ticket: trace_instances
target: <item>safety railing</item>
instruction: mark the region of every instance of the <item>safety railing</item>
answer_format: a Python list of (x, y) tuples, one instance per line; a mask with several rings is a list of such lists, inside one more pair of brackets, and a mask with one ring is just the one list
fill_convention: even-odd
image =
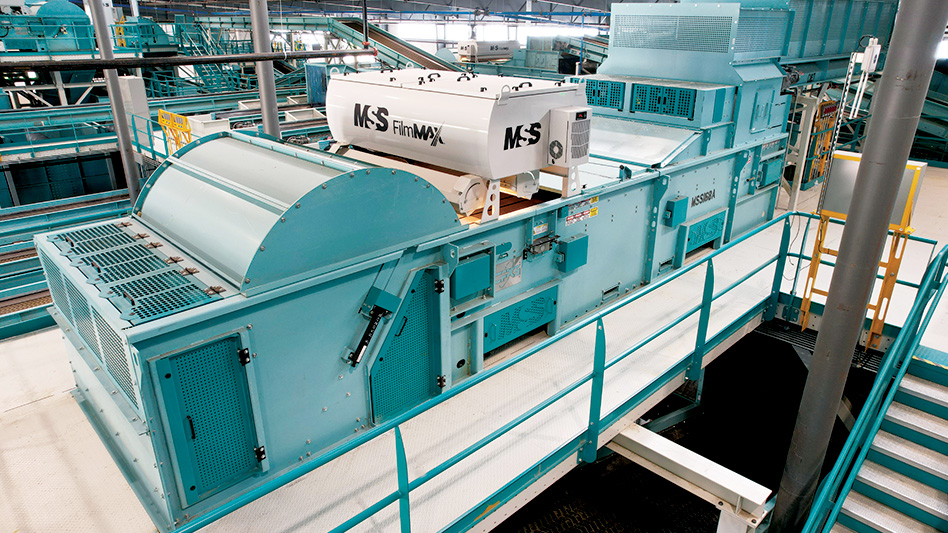
[[(618, 421), (651, 394), (683, 374), (689, 379), (698, 379), (705, 355), (752, 319), (762, 314), (765, 320), (774, 316), (791, 238), (791, 222), (800, 220), (795, 214), (788, 213), (746, 234), (706, 256), (639, 290), (628, 297), (587, 316), (555, 336), (545, 340), (525, 351), (469, 378), (440, 395), (363, 433), (304, 464), (273, 479), (178, 528), (176, 532), (193, 532), (253, 501), (315, 470), (384, 434), (395, 431), (397, 489), (337, 526), (333, 531), (343, 531), (356, 526), (397, 501), (402, 531), (408, 531), (411, 519), (410, 496), (413, 492), (546, 410), (581, 387), (589, 387), (588, 425), (578, 428), (579, 437), (562, 445), (556, 454), (545, 459), (560, 461), (577, 452), (581, 461), (595, 461), (600, 434)], [(570, 337), (589, 327), (595, 327), (595, 343), (591, 369), (578, 377), (571, 383), (421, 475), (410, 480), (402, 425), (543, 351), (555, 343), (568, 341)], [(628, 357), (679, 326), (693, 328), (695, 341), (691, 352), (643, 389), (644, 396), (636, 395), (615, 406), (612, 396), (605, 407), (603, 390), (607, 372), (626, 362)], [(630, 346), (610, 344), (607, 350), (605, 325), (615, 313), (647, 296), (686, 278), (692, 288), (696, 282), (702, 285), (700, 302), (675, 310), (675, 316)], [(741, 264), (747, 269), (735, 279), (732, 271), (725, 272), (729, 277), (716, 283), (715, 261), (765, 231), (781, 224), (783, 229), (776, 251), (754, 265)], [(749, 280), (763, 274), (766, 288), (739, 307), (740, 315), (722, 327), (719, 319), (711, 329), (711, 305)], [(506, 490), (516, 490), (508, 483)], [(703, 280), (697, 279), (703, 270)], [(760, 277), (756, 286), (760, 292)]]
[[(784, 291), (789, 297), (788, 313), (794, 311), (795, 300), (800, 297), (798, 291), (802, 286), (806, 276), (807, 268), (812, 257), (808, 254), (812, 252), (813, 241), (816, 237), (816, 226), (819, 221), (820, 216), (810, 213), (797, 213), (803, 222), (797, 229), (792, 240), (795, 244), (799, 240), (799, 251), (792, 251), (787, 254), (791, 264), (787, 266), (792, 269), (788, 290)], [(908, 243), (902, 257), (912, 254), (917, 259), (925, 255), (925, 264), (931, 263), (937, 250), (938, 241), (913, 235), (905, 236)], [(915, 281), (905, 278), (901, 273), (894, 283), (909, 290), (916, 291), (921, 287), (921, 277)], [(820, 264), (829, 268), (822, 270), (820, 278), (824, 276), (829, 279), (836, 262), (828, 260), (825, 254), (820, 258)], [(832, 218), (828, 220), (832, 226), (841, 230), (844, 225), (844, 221)], [(788, 314), (784, 318), (792, 322), (796, 322), (796, 317)], [(821, 304), (825, 298), (816, 296), (814, 302)], [(876, 279), (880, 281), (884, 280), (883, 274), (877, 274)], [(901, 326), (901, 322), (893, 323), (889, 324), (896, 327)], [(890, 231), (888, 235), (892, 236), (894, 232)]]
[(803, 529), (804, 533), (829, 533), (834, 525), (844, 502), (869, 451), (872, 443), (894, 398), (914, 354), (948, 284), (945, 274), (948, 263), (948, 246), (945, 246), (929, 264), (919, 288), (917, 297), (907, 319), (894, 343), (887, 353), (881, 365), (874, 384), (833, 468), (824, 480), (811, 509), (811, 513)]
[(169, 148), (164, 132), (158, 121), (148, 117), (144, 117), (130, 113), (126, 113), (131, 135), (131, 142), (133, 150), (156, 161), (163, 161), (173, 152)]
[(0, 159), (7, 161), (39, 157), (54, 152), (58, 154), (67, 153), (80, 153), (92, 147), (115, 142), (116, 135), (110, 128), (112, 123), (94, 122), (79, 122), (69, 124), (42, 126), (33, 126), (11, 130), (0, 131)]

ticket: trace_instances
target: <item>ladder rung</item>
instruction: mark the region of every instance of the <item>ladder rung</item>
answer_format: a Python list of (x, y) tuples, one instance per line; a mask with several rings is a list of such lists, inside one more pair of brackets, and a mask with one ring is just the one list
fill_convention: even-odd
[(823, 290), (813, 288), (811, 291), (814, 295), (815, 294), (823, 296), (828, 296), (828, 292)]
[(834, 256), (834, 257), (838, 255), (838, 251), (833, 249), (825, 248), (821, 248), (821, 252), (828, 255)]

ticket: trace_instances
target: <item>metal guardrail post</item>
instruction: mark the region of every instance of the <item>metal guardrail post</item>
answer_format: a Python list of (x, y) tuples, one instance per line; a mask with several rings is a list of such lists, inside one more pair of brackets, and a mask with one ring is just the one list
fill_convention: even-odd
[(776, 265), (774, 282), (773, 282), (770, 300), (768, 308), (764, 315), (764, 320), (769, 321), (775, 318), (780, 290), (783, 279), (789, 248), (791, 226), (790, 219), (786, 219), (784, 224), (778, 258)]
[(696, 338), (696, 343), (694, 352), (692, 356), (692, 360), (686, 371), (686, 380), (691, 381), (696, 381), (700, 379), (701, 375), (702, 363), (705, 352), (712, 300), (713, 300), (714, 284), (714, 275), (713, 260), (709, 259), (707, 265), (703, 293)]
[(395, 431), (396, 457), (396, 468), (399, 498), (399, 510), (401, 533), (410, 533), (411, 528), (410, 507), (409, 497), (410, 493), (406, 454), (400, 428), (396, 426)]
[(604, 382), (605, 362), (606, 357), (604, 325), (600, 317), (596, 323), (596, 337), (593, 362), (593, 370), (591, 383), (589, 421), (586, 433), (585, 442), (578, 452), (578, 463), (594, 463), (598, 453), (598, 440), (600, 431), (602, 395)]

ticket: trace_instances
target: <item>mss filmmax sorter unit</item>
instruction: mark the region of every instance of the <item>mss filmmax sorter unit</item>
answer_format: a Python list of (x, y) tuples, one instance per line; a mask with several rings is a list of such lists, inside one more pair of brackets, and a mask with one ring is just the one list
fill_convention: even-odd
[[(526, 335), (554, 335), (581, 316), (614, 301), (682, 262), (689, 252), (718, 244), (770, 218), (775, 190), (759, 184), (760, 169), (782, 145), (782, 128), (759, 129), (741, 120), (733, 86), (696, 87), (722, 96), (720, 115), (740, 141), (703, 141), (702, 128), (658, 127), (654, 122), (594, 115), (585, 104), (587, 85), (418, 71), (353, 74), (330, 82), (328, 112), (338, 154), (292, 146), (254, 136), (226, 132), (197, 140), (163, 163), (146, 185), (131, 217), (35, 238), (78, 384), (77, 397), (159, 529), (171, 530), (319, 456), (323, 452), (438, 395), (476, 373), (490, 370), (491, 357)], [(478, 105), (482, 112), (459, 115), (444, 111)]]

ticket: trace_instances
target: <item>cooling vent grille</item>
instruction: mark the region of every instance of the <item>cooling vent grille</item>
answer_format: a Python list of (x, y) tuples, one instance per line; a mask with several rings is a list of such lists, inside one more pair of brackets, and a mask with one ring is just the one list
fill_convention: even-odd
[(127, 352), (121, 339), (112, 327), (93, 308), (92, 313), (101, 344), (101, 352), (108, 371), (129, 400), (138, 408), (138, 402), (135, 389), (131, 375)]
[(632, 107), (634, 112), (645, 112), (680, 117), (689, 119), (693, 118), (697, 90), (691, 89), (640, 84), (636, 84), (633, 93), (633, 102)]
[(113, 223), (108, 223), (57, 234), (53, 241), (67, 257), (71, 257), (83, 273), (112, 304), (121, 314), (122, 318), (135, 325), (198, 306), (222, 298), (217, 294), (208, 294), (206, 286), (192, 276), (183, 275), (177, 266), (144, 239)]
[(614, 16), (610, 46), (615, 47), (717, 53), (729, 53), (733, 18), (724, 16), (691, 16), (618, 14)]
[[(586, 79), (586, 89), (588, 105), (622, 110), (625, 96), (625, 88), (626, 84), (622, 82), (607, 80), (600, 80), (593, 78)], [(573, 82), (578, 83), (579, 79), (574, 79)]]
[(590, 132), (590, 126), (591, 122), (589, 119), (574, 122), (571, 127), (570, 140), (571, 158), (576, 159), (585, 157), (589, 154)]

